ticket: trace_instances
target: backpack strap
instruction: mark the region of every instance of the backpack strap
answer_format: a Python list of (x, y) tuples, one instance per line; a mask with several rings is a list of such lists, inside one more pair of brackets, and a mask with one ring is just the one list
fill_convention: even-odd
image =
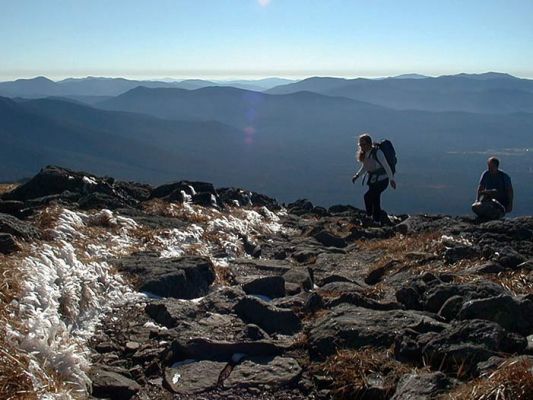
[(379, 145), (377, 145), (373, 147), (370, 154), (373, 159), (381, 166), (381, 168), (369, 174), (381, 175), (385, 173), (386, 175), (386, 171), (382, 164), (379, 160), (377, 156), (377, 152), (381, 149), (379, 149)]

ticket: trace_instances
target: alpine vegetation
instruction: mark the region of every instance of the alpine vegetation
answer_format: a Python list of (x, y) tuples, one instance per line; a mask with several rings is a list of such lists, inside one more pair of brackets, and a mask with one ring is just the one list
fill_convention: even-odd
[(0, 198), (1, 303), (0, 393), (2, 398), (78, 399), (85, 398), (128, 399), (396, 399), (529, 399), (533, 394), (532, 351), (529, 338), (533, 335), (533, 217), (486, 221), (478, 218), (437, 215), (388, 215), (378, 225), (366, 212), (349, 205), (336, 205), (326, 209), (303, 199), (284, 205), (265, 195), (236, 188), (216, 188), (207, 182), (179, 181), (156, 187), (49, 166), (21, 186), (9, 186)]

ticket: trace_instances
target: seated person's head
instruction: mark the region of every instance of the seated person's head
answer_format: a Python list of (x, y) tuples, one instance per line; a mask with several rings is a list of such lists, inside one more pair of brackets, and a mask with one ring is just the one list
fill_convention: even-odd
[(497, 172), (499, 167), (500, 162), (498, 158), (494, 157), (490, 157), (487, 164), (488, 166), (488, 170), (491, 172)]

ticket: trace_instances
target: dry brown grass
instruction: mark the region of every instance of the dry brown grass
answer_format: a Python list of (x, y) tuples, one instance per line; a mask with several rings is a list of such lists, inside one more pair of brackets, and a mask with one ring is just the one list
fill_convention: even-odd
[(528, 400), (533, 399), (533, 361), (526, 358), (517, 358), (503, 362), (498, 369), (488, 376), (481, 378), (460, 386), (450, 394), (446, 395), (443, 399), (456, 400)]
[(312, 367), (311, 372), (315, 375), (324, 375), (332, 380), (332, 391), (334, 398), (339, 400), (350, 399), (362, 399), (372, 385), (372, 381), (378, 380), (382, 382), (385, 389), (390, 395), (394, 392), (398, 379), (403, 375), (411, 370), (411, 368), (395, 360), (392, 355), (392, 351), (386, 350), (378, 350), (370, 348), (363, 348), (358, 350), (341, 350), (335, 355), (328, 358), (325, 362), (316, 365)]
[(0, 194), (6, 193), (11, 191), (18, 187), (21, 184), (17, 183), (2, 183), (4, 184), (0, 184)]
[(14, 258), (0, 255), (0, 274), (1, 278), (0, 285), (0, 398), (5, 399), (36, 399), (37, 397), (34, 391), (31, 379), (27, 372), (29, 363), (29, 357), (8, 340), (6, 329), (8, 325), (16, 328), (16, 318), (13, 317), (10, 303), (17, 298), (20, 291), (20, 284), (24, 278)]
[(375, 251), (377, 250), (386, 251), (389, 258), (398, 258), (409, 252), (420, 252), (435, 253), (443, 250), (442, 245), (440, 242), (441, 234), (437, 232), (431, 232), (414, 235), (397, 235), (391, 238), (376, 240), (360, 240), (356, 242), (358, 249), (366, 251)]
[(215, 283), (216, 284), (223, 285), (227, 285), (229, 286), (237, 284), (235, 277), (232, 272), (230, 268), (226, 267), (218, 266), (214, 266), (216, 276)]
[(44, 209), (35, 217), (34, 221), (34, 225), (39, 229), (43, 231), (49, 229), (53, 229), (57, 224), (59, 218), (62, 212), (62, 208), (56, 205), (52, 205)]
[(211, 209), (193, 205), (186, 205), (175, 203), (169, 203), (160, 199), (152, 199), (142, 204), (143, 211), (149, 214), (167, 217), (174, 217), (186, 222), (195, 223), (206, 223), (220, 213), (218, 211)]

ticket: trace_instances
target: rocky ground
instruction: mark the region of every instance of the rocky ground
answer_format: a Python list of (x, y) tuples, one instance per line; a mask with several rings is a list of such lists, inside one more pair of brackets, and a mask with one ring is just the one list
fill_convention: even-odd
[[(126, 276), (138, 291), (151, 293), (143, 301), (127, 303), (106, 316), (90, 341), (92, 393), (93, 398), (124, 399), (426, 399), (442, 398), (517, 399), (533, 398), (533, 216), (486, 222), (463, 217), (435, 216), (392, 216), (383, 227), (372, 226), (362, 211), (350, 206), (316, 207), (304, 199), (288, 205), (279, 213), (284, 229), (267, 235), (261, 234), (240, 237), (243, 254), (232, 255), (223, 247), (213, 249), (213, 258), (189, 253), (176, 257), (161, 257), (160, 248), (147, 248), (109, 259), (118, 273)], [(26, 184), (4, 195), (0, 205), (0, 252), (16, 253), (19, 240), (29, 240), (42, 234), (31, 225), (32, 217), (50, 202), (82, 210), (109, 209), (146, 227), (183, 227), (192, 222), (165, 213), (165, 205), (189, 202), (228, 215), (240, 208), (280, 211), (277, 201), (261, 195), (236, 189), (216, 189), (208, 183), (180, 182), (155, 188), (48, 167)]]

